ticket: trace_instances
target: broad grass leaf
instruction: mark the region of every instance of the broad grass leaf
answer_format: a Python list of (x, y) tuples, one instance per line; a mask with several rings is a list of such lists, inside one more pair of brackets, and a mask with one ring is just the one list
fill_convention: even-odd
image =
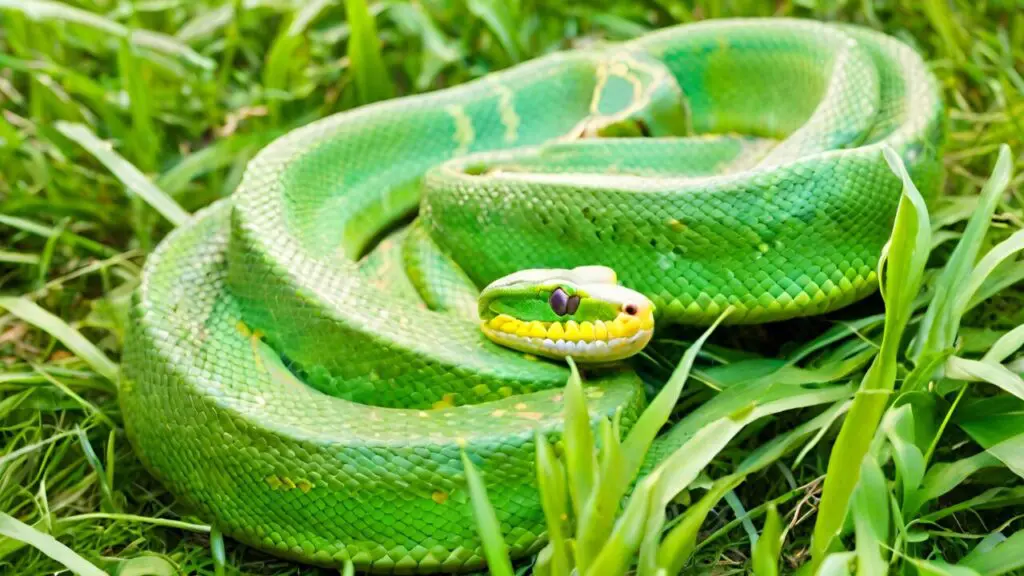
[(885, 574), (887, 570), (887, 563), (882, 554), (882, 547), (888, 543), (889, 523), (889, 493), (884, 474), (873, 456), (866, 455), (861, 466), (860, 479), (852, 497), (851, 510), (854, 524), (858, 575), (871, 576)]
[(921, 576), (981, 576), (978, 572), (968, 567), (949, 564), (941, 561), (934, 561), (907, 557), (906, 561), (917, 569), (917, 573)]
[(620, 502), (633, 478), (625, 465), (625, 461), (617, 429), (606, 417), (599, 422), (599, 430), (601, 438), (600, 463), (593, 490), (581, 510), (577, 525), (576, 549), (579, 556), (586, 558), (596, 557), (612, 530)]
[(97, 14), (59, 2), (44, 0), (0, 0), (0, 10), (16, 10), (33, 20), (55, 20), (88, 27), (119, 38), (125, 38), (134, 45), (179, 58), (205, 70), (213, 70), (216, 66), (214, 61), (199, 54), (173, 37), (146, 30), (132, 30), (118, 23)]
[(921, 489), (910, 498), (904, 500), (904, 512), (906, 516), (911, 517), (925, 504), (937, 498), (946, 494), (961, 484), (973, 474), (983, 469), (1001, 466), (1001, 461), (989, 452), (981, 452), (973, 456), (950, 462), (942, 462), (932, 465), (928, 470), (922, 482)]
[(996, 341), (982, 358), (982, 362), (1000, 364), (1024, 345), (1024, 324), (1022, 324), (1004, 334)]
[(1012, 235), (995, 246), (982, 258), (957, 294), (957, 299), (955, 304), (958, 324), (963, 314), (969, 307), (976, 294), (992, 273), (1011, 257), (1024, 250), (1024, 230), (1019, 230)]
[(656, 486), (661, 483), (657, 470), (638, 484), (627, 504), (625, 510), (616, 523), (612, 532), (596, 556), (587, 568), (583, 568), (582, 564), (578, 562), (580, 573), (590, 576), (602, 576), (612, 574), (623, 574), (631, 561), (644, 536), (645, 522), (654, 504)]
[(119, 563), (119, 567), (111, 576), (178, 576), (179, 572), (176, 566), (164, 557), (148, 555), (125, 560)]
[[(588, 501), (594, 484), (597, 465), (594, 443), (589, 414), (578, 369), (572, 358), (568, 356), (567, 361), (570, 368), (570, 375), (563, 393), (565, 419), (563, 440), (565, 448), (564, 452), (570, 493), (575, 518), (582, 518), (582, 506)], [(583, 568), (588, 559), (584, 556), (576, 561)]]
[[(307, 28), (326, 8), (333, 4), (333, 0), (312, 0), (296, 6), (296, 10), (289, 20), (286, 20), (267, 53), (263, 74), (264, 87), (269, 94), (290, 92), (289, 85), (294, 83), (296, 79), (300, 78), (306, 63), (300, 50), (305, 40), (304, 36)], [(272, 113), (276, 118), (279, 100), (271, 97), (270, 102)]]
[(715, 421), (756, 404), (762, 415), (769, 413), (765, 409), (780, 411), (830, 403), (849, 398), (853, 391), (850, 385), (837, 385), (815, 388), (799, 385), (782, 384), (778, 385), (753, 381), (736, 385), (725, 390), (690, 413), (659, 438), (658, 442), (652, 445), (650, 456), (641, 468), (649, 469), (664, 459), (702, 428)]
[(1007, 540), (1007, 538), (1002, 532), (996, 531), (984, 536), (977, 544), (967, 555), (963, 557), (959, 563), (961, 565), (965, 565), (978, 560), (979, 557), (989, 552), (999, 544)]
[(1024, 487), (1015, 487), (1011, 488), (997, 487), (985, 491), (979, 495), (928, 513), (919, 517), (917, 521), (921, 523), (935, 522), (960, 512), (1018, 507), (1024, 504)]
[(701, 348), (715, 329), (732, 311), (731, 306), (688, 348), (667, 382), (639, 417), (623, 443), (625, 473), (629, 476), (628, 480), (632, 481), (640, 467), (655, 437), (667, 421), (678, 401), (681, 392), (689, 376), (690, 371)]
[(789, 354), (788, 363), (794, 364), (806, 358), (814, 353), (824, 349), (834, 344), (884, 324), (885, 314), (877, 314), (846, 322), (838, 323), (834, 326), (819, 336), (808, 342)]
[(916, 361), (924, 355), (953, 347), (962, 312), (957, 311), (958, 306), (962, 311), (963, 306), (955, 303), (970, 275), (990, 224), (991, 218), (1010, 179), (1012, 164), (1009, 148), (1002, 146), (992, 175), (983, 188), (979, 200), (979, 205), (974, 211), (962, 236), (935, 284), (933, 297), (926, 312), (919, 325), (917, 337), (912, 346), (911, 356)]
[(108, 143), (101, 140), (85, 125), (59, 122), (55, 125), (58, 131), (84, 148), (112, 172), (124, 185), (127, 191), (140, 197), (176, 227), (191, 218), (189, 214), (180, 207), (174, 199), (154, 185), (141, 171), (115, 152)]
[(883, 251), (884, 259), (879, 263), (881, 291), (886, 305), (885, 322), (881, 347), (864, 377), (835, 443), (829, 460), (821, 502), (812, 537), (810, 572), (815, 571), (844, 523), (851, 495), (857, 482), (862, 463), (895, 385), (899, 345), (919, 292), (930, 248), (930, 233), (927, 206), (911, 180), (901, 159), (888, 147), (883, 153), (892, 170), (903, 180), (903, 190), (890, 240)]
[(1017, 531), (1002, 542), (983, 554), (971, 557), (960, 565), (974, 570), (984, 576), (992, 576), (1014, 572), (1024, 567), (1024, 531)]
[(461, 456), (465, 475), (472, 502), (473, 513), (476, 524), (476, 529), (481, 539), (488, 568), (493, 576), (512, 576), (514, 572), (509, 558), (507, 546), (501, 531), (501, 527), (487, 494), (485, 483), (467, 454), (463, 451)]
[[(743, 475), (730, 475), (717, 480), (703, 497), (685, 511), (680, 521), (668, 531), (658, 547), (657, 539), (648, 534), (645, 538), (652, 538), (650, 546), (646, 540), (643, 547), (651, 546), (652, 550), (656, 551), (655, 561), (649, 564), (644, 564), (644, 554), (641, 554), (641, 574), (645, 576), (649, 574), (679, 574), (683, 567), (694, 551), (701, 526), (713, 507), (729, 492), (742, 482)], [(652, 569), (644, 570), (650, 565)]]
[[(739, 465), (733, 474), (716, 480), (706, 494), (702, 497), (683, 514), (680, 521), (669, 531), (661, 545), (663, 556), (673, 558), (673, 563), (665, 568), (669, 574), (676, 573), (697, 547), (696, 540), (701, 526), (710, 510), (728, 493), (741, 483), (749, 474), (762, 470), (780, 459), (787, 453), (795, 449), (799, 442), (811, 434), (826, 429), (841, 414), (849, 407), (849, 401), (844, 399), (834, 403), (815, 417), (793, 429), (755, 448)], [(654, 573), (655, 561), (645, 565), (644, 547), (649, 543), (645, 540), (641, 550), (641, 559), (640, 564), (641, 574)], [(644, 572), (645, 566), (649, 566), (653, 569)]]
[(556, 576), (567, 576), (571, 567), (568, 560), (566, 536), (570, 533), (567, 524), (568, 515), (567, 488), (563, 466), (546, 439), (538, 432), (536, 436), (536, 470), (543, 509), (548, 529), (549, 569), (547, 573)]
[(470, 12), (482, 20), (495, 35), (512, 61), (517, 63), (521, 58), (521, 53), (516, 34), (517, 26), (515, 20), (514, 6), (518, 3), (511, 0), (467, 0), (467, 6)]
[(851, 562), (856, 558), (855, 552), (835, 552), (826, 556), (814, 576), (847, 576), (851, 574), (850, 567)]
[(62, 320), (31, 301), (23, 298), (13, 297), (0, 297), (0, 309), (5, 309), (26, 322), (35, 326), (59, 340), (72, 352), (92, 367), (97, 373), (113, 383), (117, 383), (119, 370), (117, 365), (113, 362), (100, 350), (80, 333)]
[(1000, 364), (963, 358), (956, 356), (951, 356), (944, 365), (947, 377), (960, 380), (990, 383), (1015, 396), (1020, 399), (1024, 400), (1024, 379)]
[(703, 428), (687, 442), (655, 469), (655, 474), (659, 477), (659, 481), (652, 495), (651, 509), (647, 519), (643, 544), (648, 558), (654, 557), (653, 550), (657, 548), (656, 562), (660, 569), (672, 574), (679, 555), (678, 550), (673, 549), (670, 540), (657, 547), (666, 519), (665, 508), (673, 498), (688, 486), (707, 465), (746, 424), (743, 420), (725, 417)]
[(1024, 261), (1004, 261), (990, 273), (972, 297), (967, 307), (968, 311), (995, 295), (1006, 289), (1017, 285), (1024, 281)]
[(383, 61), (378, 33), (374, 18), (368, 9), (366, 0), (345, 0), (346, 14), (350, 29), (350, 35), (348, 45), (348, 56), (360, 102), (368, 103), (393, 97), (394, 89), (389, 72)]
[(778, 565), (782, 541), (782, 523), (775, 504), (770, 504), (766, 516), (763, 529), (752, 553), (752, 569), (755, 576), (778, 576)]
[(209, 538), (210, 552), (214, 565), (214, 572), (215, 576), (224, 576), (226, 572), (227, 562), (226, 551), (223, 533), (218, 526), (212, 525), (210, 528)]
[(76, 553), (52, 536), (28, 525), (5, 513), (0, 512), (0, 534), (6, 537), (32, 546), (80, 576), (107, 576), (107, 573)]
[(911, 405), (905, 404), (890, 411), (884, 422), (884, 428), (885, 434), (893, 449), (892, 453), (897, 472), (902, 482), (902, 489), (903, 501), (912, 498), (920, 485), (925, 473), (925, 464), (924, 455), (915, 443), (915, 424)]
[(441, 71), (460, 60), (464, 55), (459, 45), (445, 34), (422, 5), (418, 3), (396, 3), (389, 6), (388, 13), (390, 18), (402, 31), (404, 35), (419, 37), (423, 48), (421, 67), (415, 81), (415, 86), (418, 91), (426, 90), (432, 86)]

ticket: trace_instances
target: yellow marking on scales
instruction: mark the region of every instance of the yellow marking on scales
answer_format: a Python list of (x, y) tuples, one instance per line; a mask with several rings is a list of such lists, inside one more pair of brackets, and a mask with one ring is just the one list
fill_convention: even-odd
[(265, 481), (271, 489), (276, 490), (288, 491), (298, 489), (305, 494), (309, 492), (315, 485), (311, 482), (305, 479), (293, 480), (286, 476), (270, 475), (265, 478)]
[(467, 153), (475, 138), (475, 132), (472, 124), (472, 120), (468, 115), (463, 107), (459, 105), (449, 105), (445, 109), (453, 118), (455, 126), (453, 137), (457, 146), (455, 154), (460, 155)]
[(515, 93), (508, 87), (496, 80), (494, 80), (494, 76), (487, 76), (490, 80), (493, 87), (498, 96), (498, 101), (497, 106), (501, 123), (505, 129), (504, 139), (505, 143), (511, 144), (517, 141), (520, 122), (520, 116), (515, 112), (514, 101)]
[[(638, 60), (628, 53), (623, 52), (615, 54), (608, 59), (599, 63), (595, 70), (596, 80), (589, 107), (590, 114), (577, 123), (562, 139), (572, 141), (584, 136), (594, 136), (596, 129), (628, 118), (650, 104), (652, 92), (668, 77), (666, 70)], [(633, 98), (630, 104), (617, 113), (607, 116), (600, 113), (599, 108), (602, 94), (611, 76), (617, 76), (630, 83), (633, 89)], [(644, 83), (634, 74), (633, 69), (648, 74), (650, 78), (647, 91), (644, 88)]]

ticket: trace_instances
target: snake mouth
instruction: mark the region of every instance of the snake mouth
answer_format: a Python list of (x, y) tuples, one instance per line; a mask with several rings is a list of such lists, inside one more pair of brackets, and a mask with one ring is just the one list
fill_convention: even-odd
[(504, 314), (500, 314), (482, 323), (482, 329), (489, 338), (505, 346), (527, 353), (558, 359), (570, 356), (577, 360), (591, 362), (609, 362), (623, 359), (640, 351), (650, 340), (653, 335), (654, 320), (652, 312), (639, 317), (623, 313), (612, 321), (577, 322), (572, 320), (561, 322), (523, 321)]

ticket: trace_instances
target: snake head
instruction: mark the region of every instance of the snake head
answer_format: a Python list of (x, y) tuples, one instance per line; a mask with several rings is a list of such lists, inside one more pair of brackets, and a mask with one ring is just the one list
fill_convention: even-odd
[(559, 359), (569, 356), (578, 362), (597, 363), (616, 361), (637, 353), (651, 340), (654, 326), (654, 304), (642, 294), (617, 284), (616, 275), (612, 269), (601, 266), (584, 266), (571, 269), (533, 269), (520, 271), (494, 281), (481, 292), (479, 299), (479, 312), (483, 333), (494, 342), (527, 353)]

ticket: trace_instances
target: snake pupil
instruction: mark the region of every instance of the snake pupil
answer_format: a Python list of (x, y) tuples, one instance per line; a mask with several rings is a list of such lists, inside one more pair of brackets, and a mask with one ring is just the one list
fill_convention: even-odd
[(635, 305), (631, 304), (627, 304), (629, 305), (626, 305), (624, 311), (629, 315), (634, 315), (637, 313), (637, 309)]
[(567, 314), (575, 314), (580, 304), (580, 296), (574, 295), (569, 297), (566, 308)]
[(567, 309), (570, 298), (562, 288), (556, 288), (551, 294), (549, 300), (549, 304), (554, 312), (560, 316), (564, 316), (567, 312)]

